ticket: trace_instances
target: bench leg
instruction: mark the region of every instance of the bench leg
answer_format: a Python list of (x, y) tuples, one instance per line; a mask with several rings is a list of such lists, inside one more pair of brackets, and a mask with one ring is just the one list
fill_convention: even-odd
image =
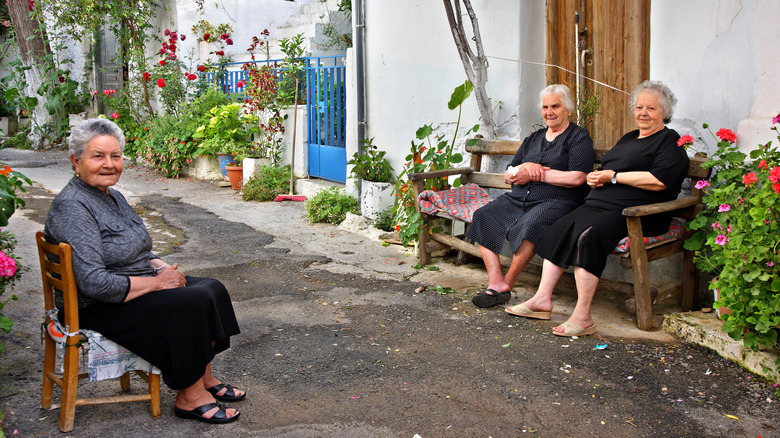
[(696, 297), (699, 287), (699, 281), (700, 277), (694, 262), (694, 252), (685, 250), (684, 254), (682, 288), (682, 311), (689, 311), (698, 307)]
[(632, 270), (636, 303), (636, 314), (638, 327), (642, 330), (648, 331), (652, 329), (653, 325), (652, 316), (652, 301), (647, 257), (640, 218), (636, 217), (626, 217), (627, 221), (630, 245), (629, 249), (632, 261)]

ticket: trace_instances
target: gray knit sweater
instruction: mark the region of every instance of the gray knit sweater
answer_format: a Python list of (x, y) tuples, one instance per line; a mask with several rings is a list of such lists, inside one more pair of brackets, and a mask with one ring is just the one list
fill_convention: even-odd
[[(79, 307), (84, 307), (96, 302), (119, 303), (124, 301), (130, 289), (129, 276), (155, 276), (150, 260), (158, 257), (151, 253), (152, 241), (141, 219), (132, 209), (120, 192), (109, 187), (110, 195), (91, 186), (74, 176), (53, 202), (47, 217), (44, 231), (46, 240), (52, 243), (66, 242), (72, 246), (74, 274), (79, 293)], [(62, 308), (61, 293), (55, 296), (57, 308)]]

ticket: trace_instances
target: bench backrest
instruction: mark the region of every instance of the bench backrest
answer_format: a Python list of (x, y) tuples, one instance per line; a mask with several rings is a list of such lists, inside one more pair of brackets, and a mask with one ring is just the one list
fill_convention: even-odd
[[(463, 183), (474, 183), (486, 188), (511, 189), (510, 185), (504, 183), (503, 173), (481, 172), (482, 156), (492, 155), (513, 157), (521, 145), (523, 141), (505, 140), (490, 140), (478, 138), (476, 144), (466, 147), (466, 151), (471, 153), (471, 159), (470, 166), (473, 172), (462, 177)], [(701, 200), (703, 192), (695, 187), (696, 182), (709, 177), (711, 169), (706, 169), (701, 166), (708, 159), (698, 154), (693, 157), (689, 157), (690, 162), (687, 176), (691, 179), (691, 191), (690, 195)], [(594, 168), (599, 165), (603, 156), (608, 151), (603, 149), (596, 149), (596, 162)]]

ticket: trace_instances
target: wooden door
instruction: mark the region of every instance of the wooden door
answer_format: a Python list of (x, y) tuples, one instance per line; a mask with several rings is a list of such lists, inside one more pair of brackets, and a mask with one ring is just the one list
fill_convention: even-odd
[[(547, 0), (547, 63), (564, 68), (570, 72), (554, 67), (547, 67), (547, 83), (565, 83), (575, 92), (577, 80), (575, 73), (578, 56), (580, 60), (580, 99), (595, 95), (600, 97), (600, 107), (592, 122), (588, 127), (597, 149), (609, 150), (624, 133), (636, 128), (630, 103), (630, 94), (638, 84), (649, 78), (649, 35), (650, 0)], [(575, 41), (575, 11), (579, 11), (579, 39)], [(584, 78), (588, 77), (618, 89), (618, 91)]]

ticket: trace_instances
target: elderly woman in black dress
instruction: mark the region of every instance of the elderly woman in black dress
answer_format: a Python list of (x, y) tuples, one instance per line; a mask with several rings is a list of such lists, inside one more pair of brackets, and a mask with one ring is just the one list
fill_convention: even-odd
[[(177, 264), (168, 265), (151, 252), (152, 241), (140, 217), (134, 212), (121, 193), (110, 187), (116, 184), (123, 170), (122, 150), (125, 140), (121, 128), (107, 119), (90, 119), (74, 128), (69, 138), (70, 159), (76, 173), (53, 202), (46, 220), (44, 235), (50, 243), (66, 242), (72, 246), (73, 268), (78, 290), (80, 328), (96, 330), (161, 369), (164, 383), (177, 392), (175, 412), (177, 416), (213, 423), (226, 423), (238, 419), (239, 411), (224, 406), (220, 401), (238, 401), (245, 397), (245, 392), (221, 382), (212, 375), (210, 364), (215, 355), (230, 347), (230, 337), (240, 332), (228, 292), (218, 280), (186, 276), (179, 272)], [(56, 298), (58, 308), (62, 309), (62, 297), (59, 293)]]
[[(561, 336), (575, 336), (595, 333), (596, 328), (590, 313), (591, 303), (608, 256), (622, 238), (627, 235), (627, 223), (621, 212), (626, 207), (669, 201), (677, 197), (689, 165), (689, 160), (685, 151), (676, 144), (680, 134), (664, 125), (671, 120), (677, 99), (668, 87), (658, 81), (645, 81), (637, 87), (632, 96), (632, 103), (637, 129), (626, 134), (603, 156), (601, 169), (588, 174), (587, 182), (591, 190), (583, 205), (561, 219), (548, 229), (535, 249), (544, 260), (542, 277), (537, 292), (531, 299), (505, 310), (515, 315), (541, 319), (550, 319), (553, 289), (567, 266), (573, 266), (578, 296), (577, 304), (570, 318), (563, 324), (553, 328), (553, 334)], [(642, 217), (643, 232), (647, 236), (661, 235), (668, 231), (671, 217), (667, 214)]]
[[(543, 89), (540, 94), (541, 114), (547, 126), (531, 134), (525, 139), (504, 174), (505, 183), (513, 185), (511, 191), (502, 195), (490, 203), (475, 211), (466, 236), (477, 242), (488, 273), (488, 289), (471, 298), (474, 305), (484, 308), (507, 302), (511, 296), (511, 290), (517, 277), (534, 255), (534, 248), (542, 234), (558, 219), (582, 204), (587, 188), (585, 181), (587, 173), (593, 169), (595, 154), (592, 141), (587, 130), (571, 122), (570, 117), (575, 109), (569, 88), (564, 85), (554, 84)], [(505, 240), (509, 241), (513, 254), (511, 265), (504, 276), (499, 260), (499, 254)]]

